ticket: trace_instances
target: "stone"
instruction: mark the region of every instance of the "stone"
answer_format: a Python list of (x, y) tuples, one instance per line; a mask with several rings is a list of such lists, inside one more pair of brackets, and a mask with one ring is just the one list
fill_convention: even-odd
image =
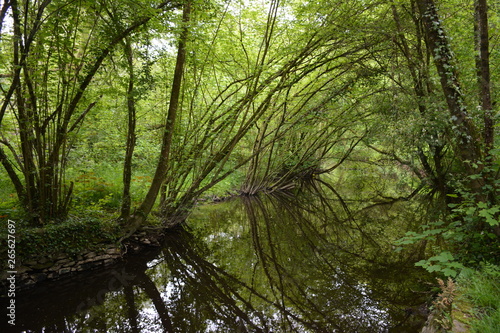
[(84, 255), (84, 257), (88, 259), (88, 258), (92, 258), (96, 256), (97, 254), (95, 252), (91, 252)]
[(49, 258), (43, 257), (39, 259), (38, 262), (40, 264), (44, 264), (50, 261), (47, 259)]
[(48, 269), (48, 271), (52, 272), (59, 271), (60, 268), (61, 270), (62, 266), (62, 265), (57, 264), (53, 266)]
[(94, 260), (97, 261), (104, 260), (112, 258), (112, 256), (106, 254), (104, 255), (100, 255), (95, 257)]
[(109, 248), (111, 249), (107, 249), (106, 252), (105, 250), (106, 254), (112, 255), (114, 254), (119, 255), (121, 251), (119, 250), (121, 249), (115, 248)]
[(28, 271), (30, 271), (30, 268), (26, 266), (21, 266), (16, 268), (17, 274), (22, 274)]
[(38, 264), (38, 262), (34, 260), (30, 260), (25, 262), (24, 261), (24, 265), (31, 267)]
[(72, 260), (66, 258), (65, 259), (59, 260), (55, 263), (60, 265), (63, 266), (64, 266)]
[(91, 269), (96, 267), (103, 263), (100, 262), (90, 261), (89, 261), (82, 263), (80, 266), (82, 269), (83, 270)]
[(43, 260), (43, 261), (36, 264), (32, 266), (29, 266), (34, 270), (43, 270), (51, 267), (55, 264), (52, 262), (48, 262), (50, 261)]
[(71, 272), (71, 268), (63, 268), (59, 270), (59, 275), (63, 275), (68, 273)]

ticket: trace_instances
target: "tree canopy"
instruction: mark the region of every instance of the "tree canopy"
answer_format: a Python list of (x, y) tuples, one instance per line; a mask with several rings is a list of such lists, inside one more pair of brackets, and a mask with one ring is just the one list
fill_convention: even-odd
[(345, 162), (382, 164), (395, 170), (398, 178), (406, 182), (403, 191), (382, 196), (412, 197), (423, 193), (469, 212), (470, 228), (499, 235), (497, 209), (499, 159), (496, 134), (499, 25), (498, 4), (484, 0), (304, 1), (209, 1), (189, 0), (167, 1), (4, 0), (0, 12), (0, 155), (3, 196), (15, 193), (25, 218), (35, 227), (61, 221), (90, 207), (108, 207), (117, 214), (116, 221), (126, 237), (143, 225), (154, 209), (167, 227), (181, 222), (192, 205), (204, 194), (232, 191), (247, 195), (292, 188), (295, 182), (337, 172)]

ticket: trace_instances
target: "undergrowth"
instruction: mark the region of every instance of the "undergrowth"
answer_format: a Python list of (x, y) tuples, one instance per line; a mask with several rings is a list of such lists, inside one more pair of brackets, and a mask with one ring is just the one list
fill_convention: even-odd
[(483, 265), (481, 269), (476, 271), (468, 269), (463, 270), (458, 279), (458, 283), (462, 289), (462, 293), (464, 300), (472, 304), (473, 318), (469, 324), (472, 333), (498, 333), (500, 326), (500, 267), (493, 265)]

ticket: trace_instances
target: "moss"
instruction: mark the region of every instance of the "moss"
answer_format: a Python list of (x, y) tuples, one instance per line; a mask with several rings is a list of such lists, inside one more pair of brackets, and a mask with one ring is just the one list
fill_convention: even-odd
[[(75, 256), (85, 251), (90, 250), (97, 249), (116, 241), (119, 230), (115, 223), (92, 218), (80, 219), (82, 218), (72, 218), (60, 223), (48, 224), (44, 227), (38, 228), (31, 227), (21, 221), (16, 222), (15, 236), (16, 266), (31, 259), (43, 257), (48, 258), (61, 254)], [(6, 240), (7, 236), (2, 234), (0, 242), (1, 251), (5, 252), (7, 248)]]

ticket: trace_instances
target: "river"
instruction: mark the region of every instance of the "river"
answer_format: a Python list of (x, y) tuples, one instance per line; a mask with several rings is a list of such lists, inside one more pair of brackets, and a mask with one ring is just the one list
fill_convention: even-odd
[(331, 186), (317, 185), (305, 189), (251, 197), (236, 197), (219, 203), (199, 204), (182, 227), (168, 232), (162, 247), (134, 255), (108, 268), (38, 285), (33, 289), (18, 293), (16, 297), (16, 332), (302, 332), (419, 332), (425, 320), (423, 305), (429, 296), (427, 292), (429, 277), (413, 264), (416, 253), (395, 253), (393, 242), (413, 224), (418, 223), (420, 211), (417, 203), (409, 201), (387, 203), (351, 201), (344, 200)]

